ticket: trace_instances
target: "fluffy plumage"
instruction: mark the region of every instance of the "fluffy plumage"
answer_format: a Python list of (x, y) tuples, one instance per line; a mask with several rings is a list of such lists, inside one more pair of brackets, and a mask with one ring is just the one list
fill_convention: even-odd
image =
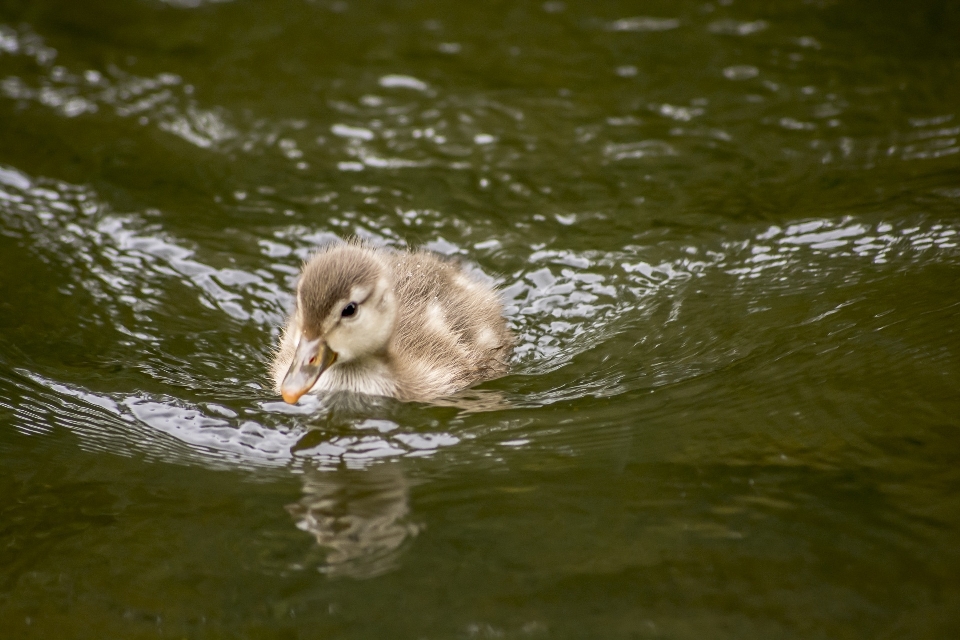
[(277, 390), (291, 403), (308, 391), (347, 391), (395, 397), (404, 400), (425, 400), (451, 395), (472, 385), (505, 374), (515, 341), (502, 316), (502, 306), (494, 289), (464, 271), (459, 264), (427, 251), (401, 252), (350, 242), (324, 248), (305, 263), (297, 290), (297, 306), (284, 331), (271, 369)]

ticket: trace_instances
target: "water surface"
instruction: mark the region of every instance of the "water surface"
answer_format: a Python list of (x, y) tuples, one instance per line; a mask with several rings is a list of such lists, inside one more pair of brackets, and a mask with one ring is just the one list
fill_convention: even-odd
[[(960, 627), (960, 167), (960, 11), (950, 2), (588, 2), (504, 3), (147, 0), (86, 2), (10, 0), (0, 5), (0, 621), (8, 637), (667, 638), (953, 637)], [(423, 246), (467, 260), (497, 281), (519, 342), (512, 373), (453, 402), (431, 405), (373, 400), (354, 406), (310, 397), (288, 407), (271, 391), (267, 367), (301, 262), (318, 246), (349, 234), (394, 247)]]

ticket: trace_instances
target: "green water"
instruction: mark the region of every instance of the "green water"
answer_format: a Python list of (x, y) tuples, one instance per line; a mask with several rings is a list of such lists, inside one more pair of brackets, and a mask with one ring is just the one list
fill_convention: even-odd
[[(0, 637), (24, 638), (954, 638), (960, 628), (960, 7), (949, 1), (439, 2), (124, 0), (5, 0), (0, 3)], [(290, 408), (271, 392), (266, 369), (301, 261), (316, 245), (351, 233), (393, 246), (425, 246), (462, 257), (498, 279), (519, 344), (513, 372), (452, 407), (377, 401), (349, 408), (312, 398)]]

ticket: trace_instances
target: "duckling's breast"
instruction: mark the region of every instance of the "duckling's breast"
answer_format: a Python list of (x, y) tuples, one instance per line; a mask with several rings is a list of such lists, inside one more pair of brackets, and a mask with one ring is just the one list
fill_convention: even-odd
[(392, 371), (386, 363), (374, 360), (358, 363), (338, 363), (333, 365), (320, 376), (310, 392), (332, 392), (345, 391), (364, 394), (396, 397), (398, 393), (397, 382)]

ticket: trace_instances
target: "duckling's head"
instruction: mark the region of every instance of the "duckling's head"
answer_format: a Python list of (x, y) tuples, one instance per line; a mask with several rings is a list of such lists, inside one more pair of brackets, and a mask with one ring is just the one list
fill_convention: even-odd
[(397, 307), (389, 267), (382, 256), (359, 244), (341, 244), (321, 251), (305, 264), (297, 290), (297, 305), (295, 319), (295, 337), (298, 341), (295, 354), (281, 385), (281, 393), (285, 401), (293, 403), (313, 387), (320, 375), (336, 362), (346, 363), (385, 352), (393, 335), (397, 317)]

